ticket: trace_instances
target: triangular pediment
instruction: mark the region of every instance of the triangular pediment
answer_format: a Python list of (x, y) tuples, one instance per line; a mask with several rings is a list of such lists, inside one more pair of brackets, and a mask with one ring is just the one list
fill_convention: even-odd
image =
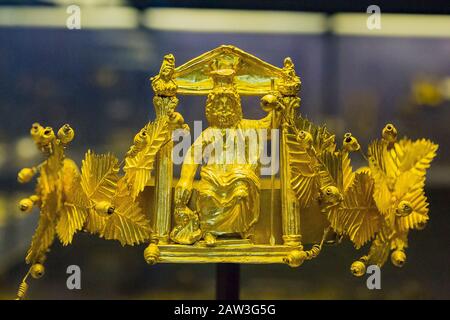
[(177, 94), (207, 95), (213, 87), (213, 81), (210, 75), (211, 69), (211, 63), (215, 61), (239, 60), (239, 66), (236, 70), (235, 84), (240, 95), (264, 95), (271, 91), (271, 82), (273, 78), (274, 84), (282, 80), (283, 74), (282, 69), (272, 65), (240, 49), (230, 45), (223, 45), (191, 60), (180, 66), (175, 69), (174, 79), (178, 86)]

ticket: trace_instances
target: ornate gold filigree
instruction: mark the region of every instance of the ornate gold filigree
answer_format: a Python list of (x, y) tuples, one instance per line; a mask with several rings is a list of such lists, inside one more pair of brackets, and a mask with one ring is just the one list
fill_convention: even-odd
[[(394, 266), (404, 265), (409, 230), (423, 228), (428, 220), (428, 206), (424, 191), (425, 174), (437, 150), (437, 145), (425, 139), (397, 141), (398, 132), (394, 125), (388, 124), (382, 131), (382, 138), (370, 144), (367, 155), (362, 154), (360, 143), (350, 132), (345, 134), (339, 149), (334, 136), (325, 126), (318, 126), (298, 114), (301, 99), (297, 96), (301, 85), (291, 58), (285, 58), (282, 69), (269, 64), (233, 46), (221, 46), (176, 68), (174, 55), (169, 54), (164, 57), (159, 74), (151, 79), (156, 119), (143, 127), (136, 135), (122, 162), (110, 154), (97, 154), (88, 150), (79, 170), (76, 164), (65, 156), (65, 150), (76, 134), (69, 125), (65, 125), (55, 134), (52, 128), (33, 123), (30, 135), (47, 159), (36, 167), (22, 169), (18, 175), (18, 182), (25, 183), (38, 175), (35, 194), (19, 201), (21, 211), (30, 212), (34, 205), (40, 209), (39, 222), (25, 261), (32, 265), (19, 287), (18, 298), (24, 298), (28, 287), (26, 280), (29, 275), (36, 279), (43, 276), (46, 255), (56, 236), (64, 246), (71, 244), (76, 233), (83, 230), (108, 240), (118, 240), (122, 245), (149, 244), (144, 253), (145, 260), (150, 264), (161, 263), (283, 263), (296, 267), (318, 256), (325, 244), (339, 242), (346, 235), (358, 249), (370, 242), (369, 252), (351, 265), (352, 274), (362, 276), (369, 264), (383, 265), (390, 256)], [(176, 107), (179, 102), (177, 94), (207, 95), (205, 112), (209, 125), (187, 151), (179, 180), (174, 182), (172, 156), (173, 142), (171, 138), (174, 129), (190, 130)], [(262, 163), (259, 155), (255, 156), (252, 150), (264, 144), (274, 132), (279, 132), (279, 177), (273, 168), (269, 179), (262, 179), (259, 173)], [(243, 154), (253, 161), (241, 164), (238, 152), (233, 151), (231, 160), (216, 149), (202, 162), (195, 150), (200, 150), (200, 158), (215, 143), (227, 141), (230, 132), (236, 137), (243, 137)], [(241, 95), (262, 95), (261, 107), (268, 114), (260, 119), (243, 119)], [(245, 135), (246, 130), (267, 130), (270, 134), (253, 145)], [(367, 166), (353, 171), (350, 158), (352, 153), (368, 160)], [(196, 182), (195, 177), (199, 166), (201, 179)], [(226, 144), (225, 150), (235, 150)]]
[(157, 152), (168, 139), (168, 121), (167, 117), (162, 117), (153, 123), (149, 123), (145, 128), (141, 130), (135, 138), (134, 143), (125, 159), (125, 164), (124, 168), (126, 180), (131, 189), (131, 194), (133, 198), (136, 198), (140, 192), (142, 192), (149, 181), (156, 157)]
[(342, 149), (335, 151), (334, 136), (326, 133), (325, 129), (311, 125), (302, 118), (298, 122), (291, 125), (292, 132), (289, 136), (290, 166), (292, 173), (291, 184), (302, 207), (312, 206), (318, 202), (335, 232), (341, 235), (347, 235), (357, 249), (373, 239), (368, 255), (363, 257), (352, 265), (351, 270), (356, 275), (362, 275), (367, 264), (383, 265), (392, 250), (391, 260), (395, 266), (402, 266), (406, 258), (404, 250), (407, 246), (407, 234), (410, 229), (422, 229), (428, 219), (428, 207), (424, 191), (425, 173), (436, 153), (437, 146), (428, 140), (422, 139), (415, 141), (403, 139), (396, 143), (397, 129), (390, 123), (382, 131), (382, 139), (374, 142), (369, 147), (368, 166), (353, 173), (348, 152), (361, 150), (356, 138), (349, 133), (345, 134)]

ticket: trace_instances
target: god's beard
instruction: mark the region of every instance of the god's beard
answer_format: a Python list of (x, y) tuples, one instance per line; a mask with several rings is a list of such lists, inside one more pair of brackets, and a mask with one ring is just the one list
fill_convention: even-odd
[(213, 92), (208, 95), (206, 106), (206, 116), (207, 120), (212, 127), (224, 128), (231, 128), (236, 126), (242, 119), (242, 110), (239, 95), (235, 92), (231, 91), (226, 92)]

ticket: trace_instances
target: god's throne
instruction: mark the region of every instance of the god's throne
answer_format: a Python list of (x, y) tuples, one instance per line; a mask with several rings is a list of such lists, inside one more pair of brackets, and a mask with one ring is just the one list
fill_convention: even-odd
[[(191, 145), (183, 161), (180, 178), (176, 184), (173, 199), (173, 213), (167, 209), (155, 208), (155, 214), (167, 215), (165, 226), (157, 223), (159, 217), (155, 217), (155, 233), (160, 235), (149, 248), (147, 257), (163, 262), (198, 262), (279, 263), (286, 262), (299, 263), (302, 256), (299, 209), (289, 183), (282, 184), (283, 180), (289, 181), (289, 170), (283, 170), (283, 161), (287, 161), (284, 146), (280, 145), (280, 155), (275, 147), (283, 140), (283, 133), (277, 134), (294, 114), (300, 100), (297, 96), (300, 86), (300, 79), (296, 76), (291, 58), (286, 58), (282, 69), (271, 65), (233, 46), (221, 46), (175, 69), (166, 83), (172, 87), (175, 82), (178, 94), (207, 95), (205, 114), (209, 125)], [(255, 120), (244, 119), (241, 104), (241, 95), (261, 96), (261, 107), (268, 113), (264, 118)], [(270, 162), (271, 170), (267, 176), (261, 176), (261, 156), (272, 136), (272, 151)], [(172, 200), (167, 186), (174, 184), (172, 177), (156, 172), (157, 189), (165, 186), (166, 204)], [(173, 99), (162, 98), (168, 92), (157, 77), (158, 86), (153, 85), (157, 99)], [(159, 157), (159, 162), (170, 162), (168, 152), (164, 160)], [(199, 182), (194, 178), (201, 165)], [(156, 197), (163, 192), (156, 190)], [(157, 171), (162, 169), (158, 164)]]

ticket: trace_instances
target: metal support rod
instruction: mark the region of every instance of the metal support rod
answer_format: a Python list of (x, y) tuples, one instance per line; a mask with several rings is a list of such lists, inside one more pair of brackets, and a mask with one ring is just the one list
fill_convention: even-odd
[(216, 300), (239, 300), (240, 288), (240, 266), (241, 265), (237, 264), (220, 263), (216, 265)]

